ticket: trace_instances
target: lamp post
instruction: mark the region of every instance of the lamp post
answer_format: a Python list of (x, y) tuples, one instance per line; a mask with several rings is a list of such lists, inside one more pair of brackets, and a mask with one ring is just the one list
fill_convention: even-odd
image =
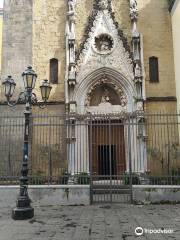
[(49, 97), (52, 88), (49, 83), (48, 80), (44, 80), (40, 88), (43, 101), (43, 105), (39, 103), (35, 94), (33, 90), (35, 86), (37, 75), (34, 71), (31, 66), (27, 66), (29, 67), (23, 72), (22, 76), (24, 84), (24, 91), (20, 93), (17, 102), (12, 102), (10, 101), (15, 89), (16, 84), (11, 76), (8, 76), (3, 83), (4, 87), (5, 95), (6, 96), (8, 105), (11, 107), (15, 106), (18, 102), (25, 102), (25, 109), (24, 114), (25, 118), (24, 139), (23, 157), (21, 170), (20, 185), (20, 189), (18, 197), (16, 203), (16, 207), (12, 211), (12, 218), (15, 220), (23, 220), (32, 218), (34, 215), (34, 210), (31, 205), (31, 201), (28, 194), (28, 165), (29, 151), (28, 147), (29, 143), (29, 127), (31, 111), (32, 105), (37, 105), (42, 108), (44, 108)]

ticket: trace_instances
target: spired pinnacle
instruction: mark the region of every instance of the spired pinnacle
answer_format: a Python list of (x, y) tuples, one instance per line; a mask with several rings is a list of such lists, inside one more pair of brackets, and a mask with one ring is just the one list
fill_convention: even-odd
[(98, 0), (98, 5), (100, 10), (105, 10), (109, 8), (109, 4), (111, 3), (111, 0)]

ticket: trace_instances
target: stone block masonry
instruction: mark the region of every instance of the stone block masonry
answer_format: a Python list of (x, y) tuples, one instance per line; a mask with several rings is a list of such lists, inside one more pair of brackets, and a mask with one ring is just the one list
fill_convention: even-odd
[[(23, 83), (21, 78), (21, 74), (27, 66), (27, 65), (32, 64), (32, 6), (32, 0), (4, 0), (4, 15), (3, 26), (2, 61), (2, 80), (8, 75), (12, 75), (16, 81), (17, 85), (17, 92), (23, 87)], [(0, 93), (0, 100), (2, 100), (4, 92)]]

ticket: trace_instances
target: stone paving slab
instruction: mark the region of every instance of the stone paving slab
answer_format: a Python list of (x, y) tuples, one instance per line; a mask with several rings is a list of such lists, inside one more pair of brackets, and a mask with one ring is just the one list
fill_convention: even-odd
[[(50, 240), (110, 240), (108, 239), (117, 240), (134, 240), (139, 239), (164, 240), (169, 239), (176, 240), (180, 240), (180, 205), (139, 205), (139, 206), (124, 204), (119, 204), (117, 205), (112, 205), (76, 206), (50, 206), (44, 207), (35, 206), (35, 216), (33, 219), (25, 221), (15, 221), (11, 219), (11, 209), (5, 208), (0, 208), (0, 240)], [(171, 229), (175, 232), (171, 234), (150, 234), (146, 233), (139, 237), (135, 235), (135, 227), (140, 227), (148, 229)]]

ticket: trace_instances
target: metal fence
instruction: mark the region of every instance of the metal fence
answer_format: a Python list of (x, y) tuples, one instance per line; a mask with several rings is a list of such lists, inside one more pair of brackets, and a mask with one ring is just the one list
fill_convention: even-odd
[[(180, 138), (179, 134), (180, 126), (180, 115), (176, 114), (153, 114), (137, 113), (135, 114), (92, 115), (78, 115), (64, 116), (35, 114), (31, 116), (30, 126), (29, 179), (30, 184), (91, 184), (91, 189), (92, 197), (99, 194), (105, 188), (110, 190), (112, 196), (118, 192), (130, 193), (132, 184), (173, 185), (180, 185)], [(23, 147), (24, 115), (1, 115), (0, 118), (0, 184), (18, 184)]]

